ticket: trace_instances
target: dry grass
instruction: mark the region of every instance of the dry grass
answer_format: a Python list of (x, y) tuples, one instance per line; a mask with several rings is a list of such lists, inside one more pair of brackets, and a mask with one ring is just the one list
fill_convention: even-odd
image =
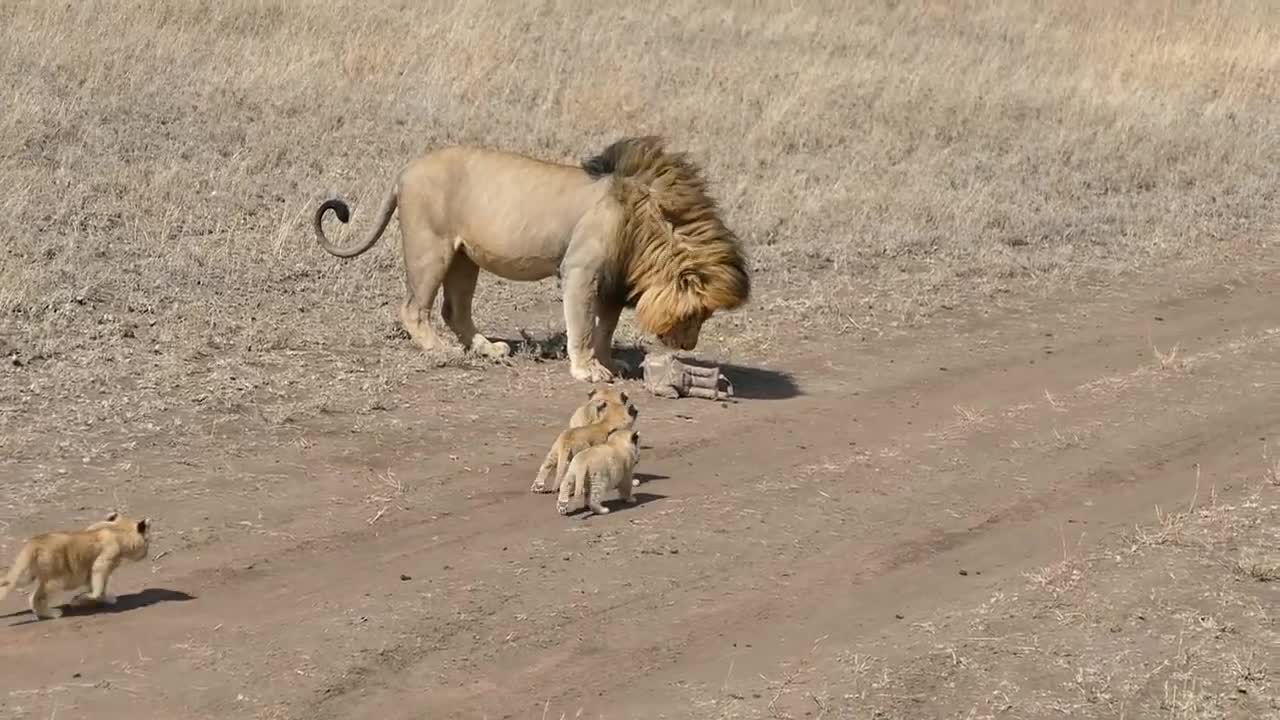
[[(938, 308), (1053, 281), (1208, 257), (1266, 241), (1280, 204), (1280, 6), (1266, 3), (1138, 3), (902, 2), (890, 6), (802, 3), (551, 4), (532, 9), (493, 3), (371, 3), (253, 0), (54, 3), (14, 0), (0, 29), (0, 79), (7, 90), (0, 122), (0, 209), (8, 219), (0, 270), (0, 353), (19, 364), (0, 370), (0, 449), (28, 456), (44, 445), (35, 417), (57, 415), (59, 427), (139, 426), (176, 413), (261, 417), (270, 425), (322, 411), (358, 411), (420, 369), (433, 369), (397, 331), (390, 306), (403, 292), (396, 230), (366, 258), (343, 264), (317, 250), (303, 224), (318, 193), (332, 186), (354, 198), (359, 225), (397, 167), (419, 151), (454, 142), (478, 142), (570, 161), (623, 134), (661, 132), (705, 162), (731, 222), (748, 242), (762, 293), (742, 318), (718, 320), (706, 341), (744, 355), (772, 352), (788, 321), (835, 332), (860, 332), (916, 320)], [(482, 329), (513, 337), (520, 325), (557, 327), (554, 282), (517, 285), (484, 281), (476, 304)], [(375, 379), (375, 387), (356, 390), (337, 371)]]

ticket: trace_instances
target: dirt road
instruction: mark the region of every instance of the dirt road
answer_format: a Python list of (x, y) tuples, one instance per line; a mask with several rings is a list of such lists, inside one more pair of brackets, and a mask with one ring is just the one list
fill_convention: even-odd
[[(944, 320), (899, 341), (809, 340), (771, 369), (730, 369), (742, 400), (736, 404), (640, 397), (642, 505), (598, 517), (559, 517), (552, 498), (527, 492), (538, 461), (582, 389), (550, 367), (551, 400), (526, 401), (492, 388), (443, 407), (413, 400), (373, 416), (333, 418), (298, 429), (291, 439), (220, 456), (195, 454), (181, 442), (156, 449), (129, 502), (159, 519), (156, 560), (120, 571), (112, 587), (122, 597), (115, 611), (34, 624), (25, 613), (9, 615), (1, 650), (0, 707), (7, 717), (110, 718), (193, 718), (511, 718), (862, 717), (869, 705), (839, 673), (864, 652), (907, 673), (937, 650), (921, 629), (1010, 589), (1031, 572), (1149, 517), (1153, 507), (1183, 504), (1198, 490), (1230, 497), (1236, 476), (1256, 470), (1259, 450), (1280, 431), (1280, 293), (1266, 268), (1246, 276), (1052, 297), (1018, 312)], [(946, 677), (919, 672), (906, 696), (880, 696), (884, 717), (953, 716), (966, 708), (939, 700)], [(169, 503), (163, 476), (170, 472), (206, 483), (205, 502)], [(810, 667), (801, 693), (795, 667)], [(22, 609), (11, 597), (3, 612)]]

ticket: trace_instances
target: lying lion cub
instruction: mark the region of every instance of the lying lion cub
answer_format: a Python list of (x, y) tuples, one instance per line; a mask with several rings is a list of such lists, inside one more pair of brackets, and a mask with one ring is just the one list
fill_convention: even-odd
[[(604, 442), (613, 429), (633, 427), (638, 415), (638, 409), (627, 400), (624, 392), (616, 392), (616, 400), (612, 391), (592, 391), (592, 397), (584, 407), (578, 409), (571, 420), (571, 426), (559, 435), (548, 452), (531, 487), (532, 492), (553, 492), (560, 484), (574, 455), (587, 448)], [(597, 418), (588, 424), (576, 426), (572, 424), (593, 417)], [(548, 482), (553, 472), (555, 476), (554, 483)]]
[(566, 475), (559, 488), (557, 511), (564, 516), (575, 507), (582, 507), (585, 492), (585, 505), (595, 514), (606, 514), (610, 511), (603, 505), (602, 500), (609, 491), (616, 489), (626, 503), (633, 504), (637, 501), (632, 493), (634, 472), (639, 453), (639, 435), (636, 431), (619, 427), (609, 434), (605, 443), (585, 449), (573, 458)]
[(88, 586), (89, 593), (72, 598), (72, 605), (82, 606), (100, 603), (114, 604), (116, 599), (105, 590), (112, 572), (124, 561), (141, 561), (148, 554), (150, 519), (130, 520), (113, 511), (105, 520), (92, 523), (85, 530), (48, 532), (31, 538), (24, 544), (7, 576), (0, 581), (0, 601), (4, 598), (12, 587), (22, 587), (34, 582), (35, 587), (30, 597), (30, 608), (38, 619), (51, 619), (61, 616), (61, 610), (48, 607), (49, 592), (55, 590), (74, 591)]

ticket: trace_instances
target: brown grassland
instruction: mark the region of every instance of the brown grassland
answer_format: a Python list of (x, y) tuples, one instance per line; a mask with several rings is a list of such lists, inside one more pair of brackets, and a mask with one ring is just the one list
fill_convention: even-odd
[[(924, 2), (511, 3), (278, 0), (7, 0), (0, 10), (0, 550), (10, 557), (25, 536), (123, 509), (155, 519), (154, 559), (117, 575), (123, 610), (0, 628), (0, 711), (22, 717), (179, 717), (981, 717), (1260, 718), (1279, 713), (1280, 291), (1280, 3), (1235, 1)], [(394, 172), (419, 152), (469, 142), (575, 163), (623, 135), (659, 134), (700, 162), (752, 261), (752, 303), (708, 322), (697, 355), (725, 362), (742, 396), (735, 405), (641, 397), (641, 506), (569, 524), (527, 487), (546, 447), (583, 393), (558, 354), (527, 347), (502, 366), (454, 352), (426, 357), (395, 321), (404, 286), (397, 224), (367, 256), (342, 262), (316, 248), (308, 223), (318, 198), (335, 189), (353, 201), (353, 226), (328, 232), (354, 242)], [(563, 328), (556, 282), (512, 283), (481, 275), (475, 322), (494, 337), (553, 339)], [(653, 348), (624, 314), (618, 343)]]

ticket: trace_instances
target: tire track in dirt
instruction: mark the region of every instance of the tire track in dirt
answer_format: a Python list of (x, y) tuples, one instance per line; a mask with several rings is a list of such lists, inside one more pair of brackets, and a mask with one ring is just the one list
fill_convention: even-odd
[[(404, 664), (404, 660), (391, 660), (384, 655), (377, 661), (389, 665), (388, 669)], [(699, 583), (692, 587), (697, 588), (706, 585), (713, 585), (721, 583), (718, 579), (713, 579), (703, 583)], [(900, 394), (900, 388), (894, 388), (883, 393), (887, 396), (892, 397)], [(819, 426), (827, 422), (827, 420), (819, 416), (815, 422)], [(720, 489), (717, 487), (710, 490), (706, 493), (712, 496)], [(484, 551), (479, 547), (474, 550), (478, 554), (483, 554)], [(550, 631), (553, 634), (560, 632), (559, 628)], [(950, 402), (950, 398), (943, 398), (943, 403)], [(753, 439), (748, 437), (743, 440), (748, 443)], [(679, 457), (681, 453), (674, 453), (674, 457)], [(696, 466), (699, 462), (695, 461), (692, 464)], [(940, 408), (946, 405), (939, 403)], [(617, 607), (618, 606), (611, 606), (610, 610)], [(708, 459), (707, 463), (715, 462)], [(637, 601), (631, 600), (630, 604)], [(498, 548), (492, 548), (496, 551)], [(355, 685), (359, 685), (358, 681)], [(807, 428), (811, 430), (814, 428)], [(753, 463), (757, 465), (760, 463)]]
[[(776, 631), (742, 632), (743, 625), (786, 628), (786, 637), (814, 638), (794, 631), (806, 627), (835, 629), (862, 610), (862, 586), (882, 576), (941, 555), (955, 555), (974, 542), (988, 549), (990, 555), (976, 561), (978, 568), (997, 563), (996, 579), (1009, 576), (998, 567), (1020, 568), (1036, 558), (1053, 557), (1059, 538), (1034, 527), (1047, 519), (1065, 520), (1071, 513), (1088, 514), (1096, 532), (1129, 520), (1155, 502), (1178, 498), (1190, 491), (1185, 477), (1170, 477), (1162, 472), (1172, 460), (1209, 455), (1253, 441), (1258, 432), (1280, 425), (1280, 407), (1273, 382), (1266, 396), (1240, 398), (1205, 431), (1204, 423), (1178, 416), (1152, 423), (1146, 431), (1127, 435), (1126, 442), (1095, 448), (1073, 459), (1051, 449), (1040, 460), (1063, 459), (1064, 481), (1023, 499), (994, 497), (971, 484), (971, 502), (963, 520), (933, 528), (893, 520), (911, 517), (910, 497), (884, 508), (890, 521), (879, 524), (880, 536), (835, 543), (816, 557), (803, 552), (782, 553), (763, 561), (756, 557), (753, 572), (787, 566), (795, 594), (766, 599), (721, 572), (668, 593), (652, 593), (632, 600), (616, 626), (593, 615), (575, 620), (609, 635), (607, 656), (584, 633), (568, 633), (550, 655), (540, 645), (508, 652), (507, 660), (469, 663), (448, 674), (464, 684), (451, 692), (452, 681), (425, 673), (404, 672), (406, 665), (398, 659), (393, 672), (377, 673), (397, 679), (383, 691), (389, 697), (406, 697), (419, 687), (447, 688), (432, 693), (433, 709), (454, 708), (459, 715), (483, 710), (498, 715), (516, 710), (522, 699), (547, 698), (554, 716), (583, 707), (590, 711), (615, 706), (612, 699), (593, 704), (574, 679), (589, 675), (593, 666), (630, 666), (646, 679), (632, 682), (626, 697), (664, 697), (674, 690), (659, 681), (673, 656), (690, 654), (665, 675), (671, 684), (688, 685), (703, 667), (723, 668), (723, 649), (735, 635), (738, 646), (771, 648), (757, 664), (743, 663), (749, 675), (775, 668), (780, 649), (790, 644)], [(1231, 357), (1228, 363), (1210, 366), (1212, 373), (1253, 368), (1258, 379), (1276, 378), (1276, 333), (1254, 338), (1251, 355)], [(340, 717), (359, 708), (406, 718), (393, 707), (362, 698), (333, 708), (328, 716)], [(1182, 387), (1182, 401), (1213, 407), (1219, 387)], [(720, 662), (673, 648), (673, 642), (698, 648), (719, 647)], [(728, 597), (743, 596), (737, 603), (698, 603), (711, 586)], [(1100, 509), (1080, 505), (1083, 499), (1096, 494)], [(890, 622), (886, 605), (880, 605), (880, 623)], [(1153, 396), (1149, 388), (1136, 399), (1149, 403)], [(632, 615), (642, 618), (630, 632)], [(607, 616), (617, 605), (596, 612)], [(916, 581), (914, 592), (928, 590)], [(946, 600), (934, 590), (931, 600)], [(683, 609), (671, 616), (672, 604)], [(937, 494), (953, 496), (951, 488)]]
[[(931, 448), (928, 432), (944, 431), (955, 404), (1009, 405), (1039, 395), (1048, 381), (1060, 388), (1097, 378), (1099, 368), (1133, 366), (1134, 342), (1150, 321), (1137, 313), (1104, 328), (1106, 301), (1071, 320), (1041, 321), (1059, 340), (1049, 355), (1022, 316), (980, 330), (990, 341), (984, 348), (966, 348), (969, 333), (938, 337), (935, 346), (912, 350), (887, 347), (858, 352), (860, 370), (838, 369), (805, 378), (806, 395), (782, 401), (740, 404), (731, 415), (715, 405), (681, 406), (703, 434), (688, 436), (684, 426), (661, 425), (641, 471), (670, 476), (640, 490), (670, 494), (663, 502), (584, 523), (528, 513), (525, 473), (516, 473), (516, 489), (451, 496), (427, 523), (405, 519), (374, 528), (340, 529), (248, 571), (173, 573), (164, 583), (190, 589), (200, 600), (117, 615), (12, 629), (20, 646), (37, 641), (51, 650), (30, 669), (33, 677), (110, 648), (123, 633), (133, 635), (154, 676), (189, 677), (195, 691), (162, 691), (166, 704), (197, 715), (249, 711), (214, 683), (212, 670), (174, 648), (222, 622), (223, 637), (207, 642), (226, 668), (253, 653), (258, 673), (244, 678), (245, 694), (258, 699), (257, 715), (347, 717), (346, 710), (376, 710), (397, 718), (414, 706), (472, 717), (487, 707), (500, 714), (542, 698), (585, 702), (574, 676), (586, 663), (626, 659), (645, 676), (688, 667), (720, 632), (763, 618), (788, 618), (761, 579), (785, 573), (821, 589), (821, 574), (844, 571), (854, 585), (949, 550), (947, 543), (985, 534), (1058, 502), (1045, 493), (1089, 487), (1086, 476), (1025, 490), (1019, 504), (1003, 507), (1004, 496), (978, 493), (956, 517), (913, 528), (911, 506), (945, 499), (951, 487), (902, 475), (909, 466), (947, 453), (993, 452), (981, 441), (945, 452)], [(1263, 328), (1277, 319), (1264, 298), (1248, 291), (1200, 294), (1160, 328), (1164, 338)], [(777, 485), (777, 479), (802, 474), (821, 458), (861, 457), (859, 483), (840, 503)], [(334, 627), (337, 609), (379, 605), (360, 590), (386, 587), (398, 570), (430, 579), (430, 599), (416, 595), (396, 606), (385, 591), (382, 612), (397, 621), (366, 632), (367, 625)], [(608, 584), (610, 603), (566, 602), (566, 589)], [(523, 646), (504, 641), (505, 618), (526, 614)], [(619, 527), (627, 527), (639, 554), (622, 561), (615, 548)], [(772, 526), (795, 539), (754, 547), (749, 541)], [(305, 674), (288, 671), (297, 656), (326, 657)], [(495, 591), (477, 601), (467, 599), (466, 584)], [(891, 528), (902, 526), (869, 543), (869, 528)], [(817, 535), (835, 530), (848, 535), (841, 543)], [(616, 615), (626, 632), (618, 633), (602, 617)], [(720, 426), (728, 429), (720, 443), (708, 444)], [(607, 641), (591, 640), (591, 627), (607, 634)], [(628, 577), (645, 577), (646, 583), (622, 586)], [(999, 389), (976, 382), (999, 376)], [(1147, 313), (1171, 304), (1138, 304)], [(664, 549), (684, 549), (677, 563)], [(740, 449), (771, 448), (764, 457)], [(736, 561), (725, 567), (714, 554)], [(997, 514), (978, 512), (987, 502)], [(1063, 344), (1064, 327), (1075, 331)], [(295, 703), (316, 696), (315, 705)]]

